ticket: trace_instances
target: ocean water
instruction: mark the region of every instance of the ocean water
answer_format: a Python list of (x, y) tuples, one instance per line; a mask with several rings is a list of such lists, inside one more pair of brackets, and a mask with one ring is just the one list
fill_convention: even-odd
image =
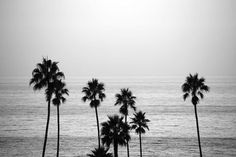
[[(181, 85), (184, 81), (186, 77), (141, 77), (117, 78), (107, 77), (98, 79), (105, 83), (106, 93), (106, 98), (98, 109), (99, 119), (100, 123), (107, 120), (107, 115), (119, 114), (118, 110), (120, 106), (114, 106), (115, 98), (115, 94), (120, 92), (121, 88), (129, 88), (137, 98), (136, 105), (138, 109), (146, 112), (146, 117), (152, 121), (149, 124), (150, 130), (143, 137), (143, 156), (151, 157), (162, 156), (172, 156), (176, 157), (191, 156), (199, 156), (194, 109), (189, 99), (185, 103), (182, 98)], [(45, 102), (44, 91), (40, 91), (34, 92), (28, 84), (28, 78), (0, 78), (0, 157), (16, 156), (29, 157), (36, 156), (41, 156), (47, 115), (47, 103)], [(198, 106), (198, 112), (201, 138), (202, 142), (202, 149), (204, 156), (222, 156), (231, 157), (236, 156), (236, 77), (206, 77), (206, 83), (211, 87), (210, 92), (205, 94), (205, 97)], [(61, 135), (61, 139), (60, 156), (78, 156), (85, 157), (97, 144), (97, 137), (95, 113), (94, 109), (90, 108), (88, 103), (83, 103), (81, 100), (82, 95), (81, 90), (91, 78), (68, 78), (66, 81), (70, 94), (67, 98), (67, 103), (60, 105)], [(55, 156), (56, 152), (57, 131), (56, 114), (56, 107), (52, 106), (49, 130), (49, 138), (46, 152), (47, 156)], [(135, 157), (139, 155), (139, 150), (138, 135), (131, 133), (132, 139), (130, 143), (130, 154)], [(126, 156), (126, 152), (124, 147), (119, 147), (119, 156)], [(134, 112), (130, 110), (130, 118)], [(110, 151), (113, 152), (112, 146)]]

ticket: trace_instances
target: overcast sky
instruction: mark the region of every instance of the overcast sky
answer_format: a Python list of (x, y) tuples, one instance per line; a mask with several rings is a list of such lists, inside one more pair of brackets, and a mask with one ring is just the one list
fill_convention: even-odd
[(197, 72), (203, 75), (236, 75), (236, 0), (164, 0), (160, 1), (154, 0), (119, 0), (115, 1), (111, 0), (77, 0), (73, 1), (45, 0), (0, 0), (0, 77), (18, 76), (29, 77), (37, 62), (41, 62), (43, 56), (47, 56), (55, 61), (59, 61), (59, 67), (65, 72), (66, 76), (152, 76), (178, 75), (183, 76), (188, 74)]

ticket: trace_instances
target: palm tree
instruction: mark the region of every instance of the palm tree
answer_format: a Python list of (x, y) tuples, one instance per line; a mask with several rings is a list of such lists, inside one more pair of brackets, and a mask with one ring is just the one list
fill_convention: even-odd
[(53, 81), (55, 80), (64, 78), (64, 74), (61, 72), (59, 70), (58, 65), (57, 67), (58, 62), (51, 62), (53, 61), (46, 59), (48, 58), (43, 58), (42, 63), (38, 63), (36, 67), (32, 72), (32, 77), (29, 84), (32, 85), (33, 85), (33, 90), (40, 90), (44, 88), (46, 88), (45, 91), (46, 101), (48, 104), (48, 110), (46, 127), (45, 134), (43, 149), (42, 156), (43, 157), (45, 156), (46, 145), (47, 141), (48, 131), (50, 116), (50, 104), (53, 92)]
[(138, 112), (134, 114), (134, 118), (130, 118), (132, 119), (131, 124), (132, 124), (131, 128), (136, 130), (135, 131), (138, 135), (139, 133), (140, 147), (140, 157), (142, 157), (142, 149), (141, 134), (143, 134), (147, 131), (144, 130), (147, 129), (149, 130), (149, 128), (147, 124), (149, 121), (150, 123), (150, 120), (145, 118), (145, 111), (144, 113), (141, 111)]
[(108, 147), (110, 147), (110, 144), (113, 143), (114, 153), (114, 157), (118, 157), (118, 145), (122, 145), (120, 146), (126, 145), (126, 140), (129, 140), (130, 138), (129, 131), (128, 133), (129, 126), (125, 123), (123, 121), (123, 117), (120, 118), (118, 115), (113, 115), (115, 116), (111, 116), (107, 117), (110, 119), (106, 122), (104, 122), (100, 125), (102, 125), (101, 136), (102, 134), (102, 143), (106, 145)]
[(186, 81), (185, 82), (182, 86), (182, 90), (184, 94), (183, 97), (184, 100), (186, 100), (190, 95), (192, 99), (191, 100), (194, 107), (195, 114), (196, 120), (197, 131), (198, 139), (199, 149), (200, 153), (200, 157), (202, 157), (201, 145), (200, 138), (199, 127), (198, 123), (197, 108), (197, 104), (198, 104), (200, 100), (198, 96), (202, 99), (204, 98), (203, 92), (207, 92), (209, 91), (209, 87), (206, 85), (205, 84), (205, 80), (202, 76), (202, 78), (198, 78), (198, 74), (196, 72), (196, 74), (192, 76), (190, 73), (190, 75), (186, 77)]
[(60, 123), (59, 114), (60, 116), (59, 110), (59, 106), (63, 103), (65, 103), (66, 99), (63, 95), (69, 95), (69, 92), (67, 88), (65, 88), (66, 84), (60, 80), (53, 83), (55, 84), (54, 86), (55, 88), (54, 92), (55, 96), (52, 100), (53, 104), (57, 107), (57, 116), (58, 128), (58, 132), (57, 147), (57, 157), (59, 157), (59, 148), (60, 132)]
[(97, 108), (104, 99), (105, 98), (105, 94), (104, 92), (105, 90), (104, 85), (103, 83), (99, 83), (97, 79), (92, 79), (92, 81), (88, 81), (87, 86), (88, 87), (83, 87), (82, 92), (86, 95), (82, 97), (82, 101), (86, 102), (88, 99), (90, 102), (90, 106), (91, 108), (95, 108), (96, 119), (97, 123), (98, 140), (98, 148), (100, 148), (100, 135), (99, 122)]
[(88, 157), (113, 157), (111, 153), (108, 153), (108, 150), (110, 149), (106, 149), (103, 147), (99, 147), (101, 148), (95, 148), (95, 150), (92, 150), (92, 154), (87, 154)]
[[(133, 95), (131, 91), (130, 92), (129, 88), (123, 88), (122, 90), (121, 88), (121, 92), (120, 94), (116, 94), (115, 97), (116, 97), (116, 101), (115, 105), (123, 105), (120, 108), (120, 113), (125, 116), (125, 122), (128, 126), (127, 119), (128, 113), (128, 109), (129, 107), (133, 109), (135, 111), (136, 111), (135, 102), (136, 97), (134, 96)], [(127, 140), (127, 156), (129, 157), (129, 140)]]

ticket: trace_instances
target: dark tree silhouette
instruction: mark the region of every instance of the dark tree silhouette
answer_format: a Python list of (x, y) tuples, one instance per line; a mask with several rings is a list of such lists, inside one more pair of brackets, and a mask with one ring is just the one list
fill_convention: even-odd
[(118, 157), (118, 145), (122, 145), (120, 146), (126, 145), (126, 140), (129, 140), (130, 138), (129, 131), (128, 133), (129, 126), (125, 123), (123, 121), (123, 117), (120, 118), (118, 115), (113, 115), (115, 116), (111, 116), (107, 117), (110, 119), (106, 122), (103, 122), (102, 125), (101, 136), (102, 134), (102, 143), (106, 145), (108, 147), (110, 147), (110, 144), (113, 143), (114, 153), (114, 157)]
[[(125, 122), (128, 126), (127, 120), (127, 117), (129, 113), (128, 114), (128, 109), (129, 107), (133, 109), (135, 111), (136, 111), (135, 102), (136, 97), (134, 96), (133, 95), (131, 91), (127, 88), (128, 89), (123, 88), (122, 90), (121, 88), (121, 92), (120, 94), (116, 94), (115, 97), (116, 97), (116, 101), (115, 105), (121, 105), (120, 109), (120, 113), (125, 116)], [(129, 157), (129, 141), (127, 138), (127, 156)]]
[(182, 90), (184, 94), (183, 97), (184, 100), (186, 100), (190, 95), (192, 99), (191, 100), (194, 107), (196, 122), (197, 130), (198, 140), (200, 155), (200, 157), (202, 157), (202, 152), (201, 147), (200, 136), (198, 120), (197, 109), (197, 104), (198, 104), (200, 100), (198, 96), (202, 99), (204, 98), (203, 92), (207, 92), (209, 91), (209, 87), (206, 85), (205, 84), (205, 79), (203, 77), (199, 79), (198, 76), (197, 72), (196, 74), (192, 76), (190, 73), (190, 75), (186, 77), (186, 81), (185, 82), (182, 86)]
[(60, 119), (59, 106), (63, 103), (65, 103), (66, 99), (64, 96), (65, 95), (69, 95), (69, 92), (67, 88), (65, 88), (66, 84), (60, 80), (59, 81), (55, 81), (54, 84), (54, 94), (55, 96), (52, 100), (53, 104), (57, 107), (57, 116), (58, 128), (58, 132), (57, 147), (57, 157), (59, 157), (59, 149), (60, 133), (60, 121), (59, 117)]
[(46, 144), (47, 142), (48, 130), (50, 118), (50, 105), (53, 92), (53, 82), (56, 80), (62, 79), (64, 78), (64, 74), (61, 72), (59, 70), (58, 65), (57, 67), (58, 62), (51, 62), (53, 61), (46, 59), (48, 58), (43, 58), (42, 63), (38, 63), (36, 68), (34, 69), (32, 73), (32, 77), (29, 84), (32, 85), (33, 85), (33, 90), (40, 90), (44, 88), (45, 88), (45, 91), (46, 101), (48, 104), (48, 110), (46, 127), (45, 134), (43, 149), (42, 156), (43, 157), (45, 156)]
[(95, 108), (96, 119), (97, 123), (98, 140), (98, 148), (100, 148), (100, 134), (99, 123), (97, 107), (99, 107), (100, 103), (104, 100), (105, 96), (104, 90), (105, 91), (104, 85), (103, 83), (99, 83), (97, 79), (92, 79), (92, 81), (88, 81), (87, 86), (88, 87), (83, 87), (82, 92), (86, 95), (82, 97), (82, 101), (86, 102), (88, 99), (90, 102), (90, 106), (91, 108)]
[(140, 157), (142, 157), (142, 147), (141, 134), (143, 134), (147, 131), (144, 130), (147, 129), (149, 130), (149, 128), (147, 124), (149, 121), (150, 123), (150, 120), (145, 118), (145, 111), (144, 113), (141, 111), (138, 112), (134, 114), (134, 118), (130, 118), (133, 120), (130, 123), (132, 124), (131, 129), (134, 129), (137, 134), (139, 135), (140, 145)]
[(94, 148), (96, 149), (91, 151), (93, 152), (91, 154), (87, 154), (88, 157), (113, 157), (111, 153), (108, 153), (108, 150), (110, 149), (106, 149), (103, 147), (99, 147), (101, 148)]

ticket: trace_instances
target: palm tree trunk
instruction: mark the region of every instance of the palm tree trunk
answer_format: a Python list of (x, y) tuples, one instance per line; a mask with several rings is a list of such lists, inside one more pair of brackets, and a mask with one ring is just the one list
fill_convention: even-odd
[(127, 157), (129, 157), (129, 144), (127, 140)]
[[(128, 140), (126, 140), (127, 144), (127, 157), (129, 157), (129, 144)], [(125, 115), (125, 124), (127, 124), (127, 115)]]
[(114, 141), (114, 157), (118, 157), (118, 145), (117, 141)]
[(98, 116), (97, 107), (95, 107), (96, 118), (97, 124), (98, 138), (98, 148), (100, 148), (100, 135), (99, 122)]
[(200, 139), (200, 135), (198, 122), (198, 118), (196, 105), (194, 105), (195, 114), (196, 120), (197, 132), (198, 136), (198, 140), (200, 155), (200, 157), (202, 157), (201, 144)]
[(57, 157), (59, 157), (59, 148), (60, 134), (60, 123), (59, 114), (60, 116), (59, 111), (59, 105), (57, 105), (57, 115), (58, 129), (58, 133), (57, 146)]
[(139, 133), (140, 146), (140, 157), (142, 157), (142, 146), (141, 137), (141, 133)]
[(45, 156), (46, 144), (47, 142), (48, 130), (50, 118), (50, 104), (51, 100), (49, 100), (48, 103), (48, 109), (47, 120), (45, 134), (44, 142), (42, 156), (43, 157)]

